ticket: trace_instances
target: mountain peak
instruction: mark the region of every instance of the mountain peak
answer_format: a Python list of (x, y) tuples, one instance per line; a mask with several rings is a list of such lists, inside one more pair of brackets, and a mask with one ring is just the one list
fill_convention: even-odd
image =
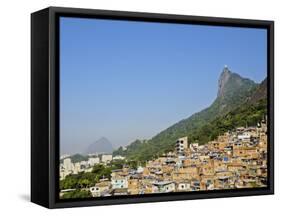
[(105, 137), (101, 137), (101, 138), (95, 141), (95, 142), (88, 146), (87, 150), (86, 151), (87, 154), (92, 153), (111, 153), (113, 150), (113, 146), (111, 142)]
[(226, 76), (231, 75), (231, 71), (229, 69), (227, 65), (225, 65), (221, 74), (221, 76)]
[(247, 78), (245, 78), (234, 72), (230, 71), (228, 67), (226, 66), (225, 66), (220, 76), (218, 83), (218, 90), (217, 97), (222, 99), (231, 98), (235, 95), (233, 94), (238, 94), (244, 92), (248, 92), (256, 86), (257, 84), (253, 81)]
[(220, 76), (218, 83), (218, 92), (217, 96), (219, 97), (223, 96), (224, 91), (226, 84), (231, 76), (232, 74), (232, 73), (227, 66), (228, 65), (225, 65), (223, 70)]

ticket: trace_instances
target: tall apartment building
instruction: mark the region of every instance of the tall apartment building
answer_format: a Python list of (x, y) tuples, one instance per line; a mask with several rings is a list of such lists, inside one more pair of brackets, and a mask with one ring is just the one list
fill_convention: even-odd
[(188, 138), (187, 136), (185, 137), (179, 138), (176, 142), (176, 146), (175, 144), (177, 154), (180, 155), (184, 155), (185, 150), (188, 148)]

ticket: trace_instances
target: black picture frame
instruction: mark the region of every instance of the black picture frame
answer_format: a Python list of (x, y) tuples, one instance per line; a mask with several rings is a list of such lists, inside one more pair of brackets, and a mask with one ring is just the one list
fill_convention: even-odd
[[(185, 200), (258, 195), (274, 194), (274, 21), (240, 19), (209, 17), (163, 14), (100, 10), (54, 7), (50, 7), (31, 14), (31, 201), (48, 208), (54, 208), (87, 206), (121, 204), (182, 200)], [(67, 201), (58, 199), (59, 181), (59, 98), (59, 30), (58, 20), (60, 16), (73, 17), (81, 17), (120, 20), (127, 20), (153, 22), (193, 24), (201, 25), (228, 26), (255, 28), (263, 28), (267, 29), (267, 40), (268, 105), (268, 186), (264, 188), (243, 189), (187, 192), (187, 193), (154, 194), (142, 196), (118, 196), (102, 198), (88, 199), (72, 199)]]

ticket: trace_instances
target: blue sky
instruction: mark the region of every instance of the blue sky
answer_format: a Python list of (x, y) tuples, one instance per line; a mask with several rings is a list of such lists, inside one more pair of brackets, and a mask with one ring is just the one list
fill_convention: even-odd
[(175, 123), (210, 105), (217, 95), (218, 78), (225, 64), (230, 70), (260, 83), (266, 76), (267, 66), (266, 53), (266, 30), (262, 29), (173, 24), (106, 20), (75, 18), (61, 18), (60, 23), (60, 114), (61, 122), (60, 129), (61, 153), (70, 153), (81, 152), (90, 144), (101, 137), (107, 137), (115, 146), (126, 145), (137, 139), (147, 139)]

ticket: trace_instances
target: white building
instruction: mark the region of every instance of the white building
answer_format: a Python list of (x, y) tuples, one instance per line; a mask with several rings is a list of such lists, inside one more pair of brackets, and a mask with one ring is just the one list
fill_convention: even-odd
[(244, 141), (249, 141), (251, 136), (252, 135), (248, 132), (244, 132), (243, 134), (238, 135), (238, 139)]
[(68, 172), (72, 170), (73, 170), (74, 166), (73, 168), (73, 163), (71, 162), (71, 158), (65, 158), (63, 161), (63, 165), (66, 172)]
[(81, 172), (81, 166), (80, 162), (78, 162), (74, 164), (73, 171), (74, 174), (79, 174), (77, 173)]
[(90, 166), (94, 166), (96, 164), (100, 163), (100, 161), (99, 157), (90, 157), (88, 160), (88, 162)]
[(185, 137), (179, 138), (176, 142), (176, 146), (175, 144), (177, 154), (179, 155), (183, 155), (185, 151), (188, 147), (188, 138), (187, 136)]
[(108, 163), (112, 161), (112, 155), (108, 154), (106, 155), (102, 155), (101, 160), (103, 163)]

